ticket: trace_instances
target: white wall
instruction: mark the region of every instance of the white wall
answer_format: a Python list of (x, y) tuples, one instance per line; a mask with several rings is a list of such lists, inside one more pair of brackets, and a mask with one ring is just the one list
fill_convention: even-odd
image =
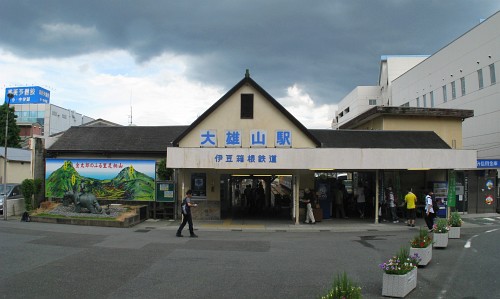
[[(423, 107), (422, 100), (425, 94), (427, 102), (427, 107), (430, 107), (430, 93), (433, 92), (434, 98), (434, 107), (439, 108), (468, 109), (474, 110), (474, 117), (465, 120), (463, 124), (463, 149), (478, 149), (478, 158), (500, 158), (500, 86), (500, 29), (500, 13), (497, 13), (436, 53), (394, 81), (392, 85), (392, 105), (397, 106), (409, 103), (412, 107), (417, 107), (417, 96), (421, 107)], [(496, 84), (491, 84), (489, 64), (495, 64)], [(482, 70), (484, 87), (480, 90), (477, 71)], [(456, 90), (456, 98), (452, 99), (451, 82), (455, 82)], [(465, 95), (462, 95), (460, 78), (465, 78)], [(447, 100), (445, 103), (442, 86), (446, 86)]]
[(338, 106), (338, 111), (336, 112), (336, 116), (340, 125), (350, 120), (360, 114), (366, 111), (375, 106), (375, 105), (369, 105), (369, 100), (371, 99), (376, 100), (376, 105), (381, 105), (382, 105), (380, 91), (380, 86), (358, 86), (346, 96)]

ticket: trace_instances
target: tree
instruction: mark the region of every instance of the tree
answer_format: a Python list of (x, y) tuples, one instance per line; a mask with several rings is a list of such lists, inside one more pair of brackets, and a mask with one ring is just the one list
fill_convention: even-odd
[[(8, 130), (7, 143), (7, 147), (21, 148), (21, 139), (19, 135), (20, 133), (20, 129), (16, 121), (17, 115), (14, 114), (15, 110), (13, 107), (9, 107), (8, 112), (9, 113), (8, 118)], [(0, 146), (5, 146), (5, 126), (6, 118), (7, 104), (3, 104), (0, 108)]]
[(173, 170), (174, 169), (167, 168), (166, 165), (166, 159), (163, 159), (159, 162), (157, 171), (158, 179), (163, 180), (169, 180), (172, 178)]

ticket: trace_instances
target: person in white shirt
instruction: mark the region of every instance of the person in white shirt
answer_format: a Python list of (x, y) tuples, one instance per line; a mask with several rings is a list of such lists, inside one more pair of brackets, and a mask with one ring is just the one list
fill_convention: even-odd
[(432, 232), (434, 222), (435, 214), (435, 212), (433, 208), (433, 200), (432, 195), (433, 197), (433, 192), (431, 191), (429, 191), (426, 196), (426, 200), (425, 211), (426, 215), (425, 216), (425, 221), (430, 232), (431, 230)]

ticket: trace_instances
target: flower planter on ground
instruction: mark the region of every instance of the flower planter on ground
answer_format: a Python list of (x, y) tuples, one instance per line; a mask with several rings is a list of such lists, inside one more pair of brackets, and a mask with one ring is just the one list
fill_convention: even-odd
[(437, 248), (446, 248), (448, 244), (448, 233), (434, 233), (433, 239), (434, 243), (433, 246)]
[(416, 268), (411, 271), (403, 275), (400, 275), (383, 273), (383, 287), (382, 294), (383, 296), (396, 297), (403, 298), (414, 289), (416, 288), (417, 278), (417, 270)]
[(460, 237), (460, 228), (462, 227), (450, 227), (450, 229), (448, 233), (448, 237), (451, 239), (459, 239)]
[(418, 266), (425, 266), (431, 261), (432, 257), (432, 245), (429, 245), (429, 246), (422, 248), (415, 248), (411, 247), (410, 250), (410, 255), (418, 254), (418, 255), (421, 259), (419, 263), (418, 262)]

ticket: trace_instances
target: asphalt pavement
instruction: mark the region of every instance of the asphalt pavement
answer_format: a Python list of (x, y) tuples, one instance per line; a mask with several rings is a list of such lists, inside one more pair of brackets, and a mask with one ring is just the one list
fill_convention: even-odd
[[(327, 290), (335, 274), (344, 271), (362, 286), (363, 298), (381, 298), (381, 271), (377, 265), (397, 252), (401, 245), (407, 244), (425, 222), (419, 217), (413, 229), (402, 223), (382, 222), (376, 225), (372, 219), (328, 219), (316, 224), (296, 224), (286, 220), (252, 220), (194, 221), (196, 232), (200, 237), (196, 239), (174, 237), (180, 221), (148, 220), (130, 228), (108, 228), (71, 225), (21, 222), (19, 217), (10, 217), (8, 221), (0, 220), (0, 298), (189, 298), (317, 298)], [(471, 269), (470, 277), (459, 271), (459, 261), (467, 261), (463, 247), (472, 239), (471, 253), (478, 253), (472, 260), (491, 258), (495, 254), (483, 254), (482, 248), (475, 248), (475, 242), (482, 237), (492, 240), (498, 233), (488, 233), (490, 227), (499, 227), (500, 214), (465, 214), (461, 240), (451, 240), (447, 250), (434, 250), (432, 262), (423, 269), (419, 268), (417, 287), (406, 298), (457, 298), (456, 294), (463, 294), (462, 298), (474, 298), (474, 292), (487, 291), (498, 284), (487, 280), (495, 278), (481, 276), (486, 269)], [(456, 277), (461, 277), (460, 284), (455, 284)], [(474, 280), (474, 285), (463, 285)]]

